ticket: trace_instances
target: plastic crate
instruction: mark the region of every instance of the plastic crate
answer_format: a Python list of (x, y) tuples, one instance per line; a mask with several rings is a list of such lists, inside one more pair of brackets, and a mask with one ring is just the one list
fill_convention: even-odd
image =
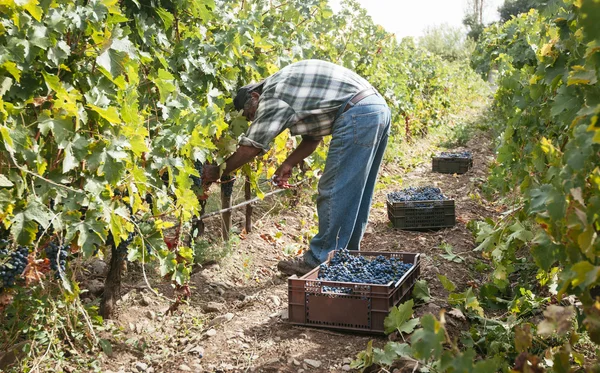
[(388, 213), (388, 217), (394, 227), (407, 230), (428, 230), (452, 227), (456, 224), (455, 207), (454, 200), (405, 201), (403, 202), (393, 202), (388, 198), (387, 203)]
[[(318, 267), (300, 278), (288, 278), (288, 299), (289, 323), (300, 325), (333, 329), (360, 331), (379, 334), (384, 333), (384, 320), (391, 308), (408, 299), (411, 295), (412, 289), (420, 274), (420, 254), (416, 253), (369, 252), (351, 251), (351, 255), (359, 255), (367, 257), (373, 257), (381, 255), (391, 258), (393, 257), (414, 265), (397, 281), (383, 285), (317, 280), (319, 269)], [(350, 292), (350, 294), (343, 294), (327, 291), (329, 287), (342, 288)], [(335, 251), (329, 254), (326, 264), (333, 258)]]
[(460, 158), (438, 157), (432, 157), (432, 171), (434, 172), (452, 174), (463, 174), (467, 172), (473, 165), (473, 161), (472, 157), (468, 158)]

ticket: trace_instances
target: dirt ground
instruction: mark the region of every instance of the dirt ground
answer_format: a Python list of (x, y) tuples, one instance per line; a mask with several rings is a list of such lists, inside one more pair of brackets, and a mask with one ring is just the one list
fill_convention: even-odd
[[(277, 196), (264, 201), (256, 208), (254, 230), (243, 237), (230, 255), (217, 264), (208, 265), (194, 271), (191, 282), (192, 294), (190, 304), (181, 306), (176, 315), (164, 316), (170, 302), (146, 290), (142, 281), (126, 284), (124, 289), (129, 290), (118, 304), (117, 318), (109, 322), (123, 331), (113, 341), (114, 357), (101, 357), (102, 372), (340, 372), (349, 370), (348, 362), (372, 340), (380, 347), (389, 337), (357, 334), (322, 329), (294, 326), (287, 323), (287, 280), (276, 268), (277, 262), (284, 257), (285, 247), (307, 247), (301, 236), (315, 221), (315, 208), (306, 194), (307, 203), (298, 203), (295, 208), (283, 207)], [(489, 163), (494, 159), (489, 140), (484, 134), (476, 134), (464, 148), (451, 150), (472, 150), (475, 165), (466, 175), (432, 174), (429, 156), (421, 156), (419, 166), (408, 171), (393, 165), (383, 166), (380, 180), (388, 180), (387, 184), (380, 183), (375, 193), (369, 226), (362, 245), (363, 251), (395, 251), (422, 253), (421, 278), (428, 281), (432, 297), (431, 301), (416, 308), (416, 317), (428, 312), (438, 315), (440, 309), (450, 310), (445, 300), (447, 295), (436, 275), (443, 274), (455, 283), (458, 291), (477, 285), (485, 274), (474, 270), (475, 264), (483, 262), (480, 253), (471, 251), (476, 246), (473, 235), (465, 226), (470, 220), (492, 217), (500, 210), (481, 197), (479, 187), (485, 178)], [(387, 193), (405, 187), (433, 184), (440, 187), (447, 196), (456, 201), (457, 224), (454, 228), (425, 232), (404, 231), (392, 228), (388, 219), (385, 201)], [(451, 245), (453, 252), (463, 258), (461, 263), (452, 262), (439, 256), (446, 253), (439, 246), (444, 243)], [(416, 143), (409, 156), (432, 153), (434, 144)], [(218, 218), (208, 222), (207, 231), (216, 236), (220, 233)], [(233, 214), (234, 225), (240, 230), (244, 223), (243, 210)], [(449, 325), (462, 330), (469, 328), (463, 320), (450, 320)], [(402, 184), (390, 182), (395, 174), (402, 178)], [(160, 284), (155, 287), (166, 294), (169, 290)], [(267, 213), (273, 206), (278, 207)]]

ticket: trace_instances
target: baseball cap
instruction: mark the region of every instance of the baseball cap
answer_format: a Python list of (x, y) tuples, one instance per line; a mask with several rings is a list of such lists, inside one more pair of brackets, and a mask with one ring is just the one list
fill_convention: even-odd
[(243, 109), (246, 102), (250, 97), (250, 94), (255, 91), (262, 93), (262, 88), (264, 85), (264, 80), (257, 83), (253, 83), (246, 85), (242, 87), (238, 90), (233, 102), (236, 110), (238, 111)]

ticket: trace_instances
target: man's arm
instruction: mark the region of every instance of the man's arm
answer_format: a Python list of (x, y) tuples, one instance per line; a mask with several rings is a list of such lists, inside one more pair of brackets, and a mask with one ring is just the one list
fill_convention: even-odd
[(276, 180), (280, 182), (287, 182), (287, 181), (291, 175), (291, 170), (303, 160), (315, 151), (321, 141), (321, 138), (313, 138), (305, 137), (298, 146), (287, 158), (282, 164), (275, 172)]
[[(253, 159), (263, 150), (252, 146), (240, 145), (234, 154), (229, 157), (225, 162), (225, 168), (222, 174), (224, 175), (228, 175)], [(221, 166), (205, 165), (203, 172), (203, 178), (205, 182), (213, 182), (219, 179), (220, 175), (219, 171)]]

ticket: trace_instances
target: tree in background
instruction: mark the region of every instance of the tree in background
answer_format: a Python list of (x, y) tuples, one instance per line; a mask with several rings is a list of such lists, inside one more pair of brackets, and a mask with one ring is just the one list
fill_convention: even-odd
[(509, 21), (512, 17), (522, 13), (526, 13), (532, 8), (539, 9), (542, 4), (535, 0), (505, 0), (504, 4), (497, 9), (500, 15), (501, 22)]
[(487, 4), (487, 0), (469, 0), (465, 16), (463, 20), (463, 24), (469, 29), (468, 36), (474, 40), (477, 41), (484, 28), (483, 19), (483, 13)]
[(419, 45), (431, 52), (449, 61), (464, 60), (468, 59), (475, 46), (475, 42), (465, 34), (464, 29), (460, 27), (453, 27), (447, 24), (443, 24), (436, 26), (427, 28), (423, 36), (419, 38)]

